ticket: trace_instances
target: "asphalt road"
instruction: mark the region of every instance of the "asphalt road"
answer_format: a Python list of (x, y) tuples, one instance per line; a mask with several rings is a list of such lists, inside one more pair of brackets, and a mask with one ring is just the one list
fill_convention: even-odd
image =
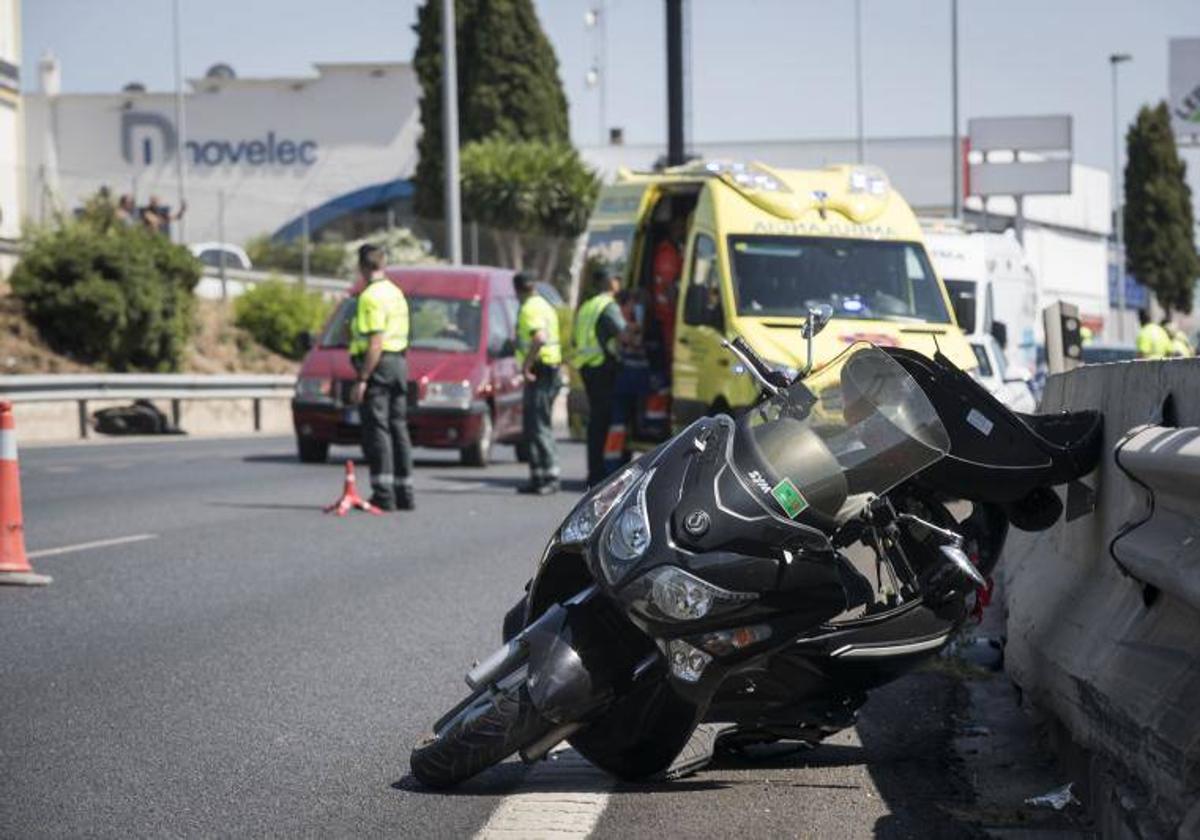
[[(0, 835), (16, 837), (108, 836), (338, 836), (471, 837), (512, 797), (554, 786), (601, 794), (593, 837), (961, 837), (972, 831), (951, 816), (973, 799), (949, 744), (964, 694), (957, 682), (939, 672), (918, 673), (875, 695), (857, 728), (810, 752), (773, 750), (749, 760), (726, 759), (688, 780), (656, 786), (614, 786), (603, 780), (556, 776), (553, 761), (530, 770), (511, 761), (449, 795), (426, 792), (408, 776), (407, 751), (434, 719), (462, 696), (464, 669), (497, 645), (500, 618), (519, 594), (542, 544), (581, 490), (578, 478), (558, 497), (534, 500), (513, 494), (524, 468), (508, 459), (485, 470), (461, 468), (445, 453), (422, 452), (417, 464), (418, 513), (336, 519), (319, 511), (339, 494), (341, 467), (298, 465), (289, 438), (226, 441), (171, 441), (22, 450), (21, 456), (27, 542), (32, 553), (131, 536), (135, 541), (34, 557), (34, 566), (56, 580), (46, 589), (0, 588)], [(583, 476), (582, 447), (563, 443), (566, 477)]]

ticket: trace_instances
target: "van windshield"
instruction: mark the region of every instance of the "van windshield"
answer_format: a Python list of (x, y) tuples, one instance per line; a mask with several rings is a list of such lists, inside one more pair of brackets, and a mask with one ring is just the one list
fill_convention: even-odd
[(949, 324), (951, 320), (939, 285), (922, 246), (916, 243), (768, 235), (730, 235), (728, 241), (738, 314), (753, 317), (805, 317), (810, 306), (826, 303), (833, 307), (835, 318)]
[[(477, 352), (480, 345), (481, 319), (481, 300), (477, 298), (457, 298), (415, 295), (408, 295), (410, 322), (409, 348), (447, 352)], [(325, 348), (339, 348), (348, 346), (351, 335), (351, 323), (355, 312), (356, 298), (349, 298), (340, 305), (322, 337), (321, 346)]]

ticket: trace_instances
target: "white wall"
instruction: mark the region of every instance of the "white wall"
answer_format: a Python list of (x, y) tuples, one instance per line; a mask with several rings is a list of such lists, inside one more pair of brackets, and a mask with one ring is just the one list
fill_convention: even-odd
[(1037, 330), (1039, 342), (1043, 340), (1040, 313), (1043, 308), (1060, 299), (1078, 305), (1083, 321), (1099, 321), (1105, 323), (1105, 340), (1109, 340), (1110, 321), (1107, 280), (1108, 254), (1106, 241), (1091, 235), (1032, 225), (1026, 228), (1024, 246), (1027, 258), (1038, 280), (1038, 317)]
[(21, 143), (20, 118), (19, 108), (15, 103), (11, 104), (0, 98), (0, 239), (14, 239), (19, 236), (23, 210), (21, 204), (21, 169), (18, 157)]
[[(225, 156), (219, 165), (198, 164), (185, 152), (188, 206), (185, 222), (187, 241), (218, 240), (218, 194), (225, 195), (224, 235), (227, 241), (242, 242), (254, 235), (270, 233), (312, 207), (356, 189), (412, 175), (416, 160), (416, 140), (419, 133), (418, 86), (410, 64), (319, 65), (313, 77), (282, 79), (195, 80), (186, 100), (187, 140), (199, 144), (214, 142), (240, 154), (236, 164)], [(171, 206), (177, 205), (176, 168), (172, 148), (164, 148), (161, 130), (151, 125), (130, 130), (132, 161), (125, 160), (122, 149), (122, 117), (130, 113), (157, 115), (174, 127), (174, 96), (169, 93), (27, 95), (27, 178), (31, 197), (42, 192), (42, 164), (57, 172), (57, 189), (63, 209), (69, 210), (104, 184), (116, 194), (134, 192), (139, 205), (155, 194)], [(314, 142), (313, 162), (261, 160), (267, 137), (273, 134), (276, 144)], [(260, 160), (253, 165), (246, 157), (256, 140)], [(41, 201), (30, 200), (32, 215), (42, 214)], [(151, 162), (142, 159), (146, 141), (150, 144)], [(220, 148), (213, 146), (210, 157), (219, 157)]]
[[(22, 215), (21, 158), (22, 141), (21, 116), (21, 97), (15, 88), (15, 80), (6, 77), (0, 84), (0, 239), (13, 239), (19, 235)], [(0, 60), (19, 68), (21, 63), (19, 1), (15, 0), (0, 0)]]

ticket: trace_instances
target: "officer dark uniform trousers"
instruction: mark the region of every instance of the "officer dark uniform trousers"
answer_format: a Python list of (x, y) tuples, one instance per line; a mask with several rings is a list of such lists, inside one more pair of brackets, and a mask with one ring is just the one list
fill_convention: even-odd
[(611, 410), (619, 367), (618, 337), (625, 328), (625, 321), (612, 295), (607, 292), (600, 292), (583, 303), (578, 311), (573, 331), (574, 353), (572, 361), (583, 379), (588, 399), (587, 456), (587, 484), (593, 487), (605, 478), (605, 443), (611, 424)]
[(363, 449), (369, 464), (373, 503), (385, 509), (411, 509), (414, 504), (411, 480), (412, 466), (412, 448), (407, 425), (408, 374), (406, 356), (409, 338), (409, 313), (407, 301), (399, 287), (378, 271), (359, 296), (353, 322), (350, 352), (355, 368), (361, 373), (371, 336), (382, 333), (382, 356), (366, 380), (366, 391), (360, 408)]
[[(533, 380), (525, 382), (523, 405), (523, 431), (530, 450), (530, 484), (520, 491), (540, 493), (553, 492), (558, 489), (559, 467), (552, 426), (552, 405), (560, 387), (559, 369), (562, 359), (557, 314), (552, 306), (535, 291), (523, 300), (518, 313), (516, 342), (518, 363), (532, 372)], [(541, 333), (546, 339), (537, 350), (535, 358), (529, 359), (533, 335)]]

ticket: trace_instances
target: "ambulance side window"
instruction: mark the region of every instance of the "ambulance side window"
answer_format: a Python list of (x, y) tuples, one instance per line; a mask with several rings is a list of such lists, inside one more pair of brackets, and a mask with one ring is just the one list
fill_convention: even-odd
[(684, 317), (685, 324), (694, 325), (708, 325), (723, 333), (724, 321), (721, 302), (716, 248), (713, 240), (707, 234), (699, 233), (696, 236), (689, 271)]

